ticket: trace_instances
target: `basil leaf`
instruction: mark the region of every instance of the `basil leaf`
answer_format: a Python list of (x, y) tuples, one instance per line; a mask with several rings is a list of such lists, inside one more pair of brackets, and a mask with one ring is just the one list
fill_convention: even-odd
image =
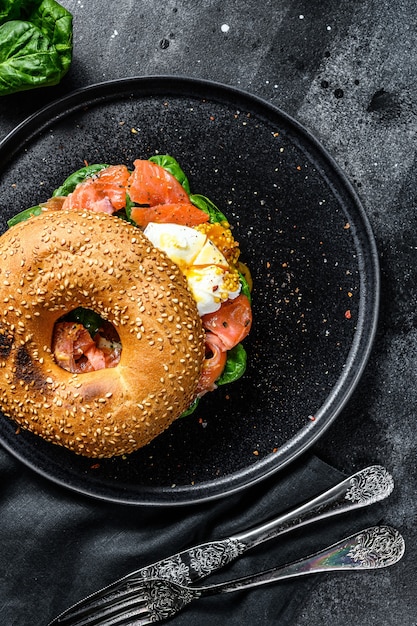
[(103, 318), (92, 310), (81, 307), (78, 307), (62, 318), (64, 321), (68, 321), (82, 324), (87, 330), (93, 338), (101, 327), (102, 327), (104, 322)]
[(53, 192), (52, 197), (62, 196), (66, 196), (70, 193), (74, 191), (75, 187), (80, 183), (89, 178), (93, 176), (100, 171), (109, 166), (106, 164), (93, 164), (84, 167), (71, 174), (63, 183), (62, 185)]
[(165, 169), (176, 178), (183, 187), (188, 194), (190, 194), (190, 188), (188, 179), (181, 167), (174, 157), (172, 157), (169, 155), (155, 155), (151, 157), (148, 160), (159, 165)]
[(72, 14), (54, 0), (15, 2), (8, 1), (0, 11), (0, 95), (4, 95), (33, 88), (56, 85), (68, 70), (72, 59)]
[(9, 228), (20, 222), (27, 220), (33, 216), (38, 215), (42, 213), (42, 207), (38, 205), (31, 207), (26, 209), (20, 212), (7, 221), (8, 226)]
[(190, 201), (198, 208), (204, 211), (209, 215), (210, 219), (209, 218), (210, 223), (221, 223), (219, 224), (229, 223), (226, 217), (210, 199), (202, 195), (198, 194), (191, 194), (190, 197)]
[(227, 384), (235, 381), (243, 375), (246, 369), (247, 358), (247, 354), (242, 344), (239, 343), (227, 353), (227, 358), (225, 367), (221, 375), (216, 382), (217, 385)]

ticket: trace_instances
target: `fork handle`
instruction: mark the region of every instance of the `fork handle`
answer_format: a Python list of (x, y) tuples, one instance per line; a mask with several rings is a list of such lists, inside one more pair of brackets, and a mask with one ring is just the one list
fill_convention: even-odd
[(234, 581), (198, 588), (192, 588), (203, 596), (227, 593), (308, 574), (330, 571), (351, 570), (367, 570), (388, 567), (401, 559), (405, 549), (405, 543), (401, 534), (395, 529), (389, 526), (376, 526), (361, 531), (317, 553), (284, 566), (270, 569), (261, 573), (241, 578)]

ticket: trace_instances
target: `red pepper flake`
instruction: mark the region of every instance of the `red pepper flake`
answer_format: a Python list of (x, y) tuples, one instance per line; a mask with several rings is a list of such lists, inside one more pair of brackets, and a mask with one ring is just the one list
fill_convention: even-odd
[(276, 447), (274, 447), (272, 451), (273, 453), (277, 453), (278, 452), (278, 448)]
[(214, 116), (210, 116), (210, 120), (213, 121), (215, 120), (215, 117)]
[(302, 171), (300, 170), (302, 169), (300, 165), (297, 165), (296, 168), (298, 171)]
[(316, 421), (316, 417), (314, 415), (310, 415), (309, 414), (308, 419), (313, 422)]
[(346, 310), (344, 315), (346, 319), (351, 319), (352, 315), (351, 316), (351, 312), (350, 310)]
[(92, 465), (91, 464), (90, 469), (94, 469), (92, 470), (100, 468), (100, 463), (97, 463)]
[(83, 160), (85, 167), (88, 167), (89, 164), (87, 160), (85, 159)]

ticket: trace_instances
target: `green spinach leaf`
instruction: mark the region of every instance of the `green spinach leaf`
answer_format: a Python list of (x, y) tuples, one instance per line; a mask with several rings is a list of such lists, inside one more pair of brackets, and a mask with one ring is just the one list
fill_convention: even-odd
[(21, 11), (21, 6), (24, 2), (24, 0), (5, 0), (0, 3), (0, 24), (1, 24), (8, 20), (13, 20), (19, 18)]
[(190, 197), (190, 201), (198, 208), (208, 213), (210, 223), (218, 223), (222, 224), (228, 221), (226, 217), (210, 199), (202, 195), (198, 194), (191, 194)]
[(248, 283), (244, 275), (240, 272), (239, 271), (239, 275), (241, 286), (241, 293), (245, 295), (248, 299), (250, 303), (252, 302), (252, 298), (250, 288)]
[(72, 15), (55, 0), (43, 0), (28, 16), (28, 20), (33, 24), (38, 27), (47, 38), (55, 47), (59, 55), (61, 67), (61, 77), (68, 71), (72, 58)]
[(247, 358), (247, 354), (242, 344), (238, 344), (228, 352), (226, 364), (220, 378), (215, 382), (219, 385), (228, 384), (237, 380), (243, 375), (246, 369)]
[(62, 320), (67, 321), (78, 323), (83, 325), (87, 330), (93, 338), (101, 327), (102, 327), (104, 322), (103, 318), (92, 310), (81, 307), (78, 307), (66, 315)]
[(128, 193), (126, 193), (126, 201), (125, 208), (120, 210), (115, 213), (116, 216), (130, 223), (135, 226), (137, 226), (133, 219), (132, 221), (131, 215), (132, 207), (135, 206), (130, 197)]
[(72, 59), (72, 14), (54, 0), (11, 0), (5, 1), (0, 8), (0, 96), (37, 87), (50, 86), (57, 84), (68, 70)]
[(199, 403), (200, 399), (199, 397), (198, 397), (194, 399), (194, 400), (191, 404), (180, 416), (180, 418), (188, 416), (195, 412), (196, 409)]
[(20, 212), (7, 221), (8, 226), (9, 228), (20, 222), (24, 221), (30, 218), (30, 217), (38, 215), (42, 213), (42, 207), (38, 205), (31, 207), (26, 209)]

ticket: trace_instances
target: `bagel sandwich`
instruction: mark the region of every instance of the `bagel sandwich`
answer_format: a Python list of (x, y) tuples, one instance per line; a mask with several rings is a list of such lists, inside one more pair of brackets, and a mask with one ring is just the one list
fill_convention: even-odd
[[(107, 457), (131, 453), (150, 442), (186, 410), (194, 398), (204, 359), (204, 336), (200, 317), (183, 275), (165, 254), (154, 248), (146, 237), (132, 225), (107, 214), (75, 211), (45, 213), (12, 227), (0, 239), (0, 366), (0, 405), (4, 414), (11, 417), (21, 426), (51, 442), (62, 445), (79, 454), (91, 457)], [(114, 327), (120, 337), (122, 347), (119, 362), (113, 367), (79, 373), (69, 372), (57, 363), (51, 348), (54, 326), (64, 315), (80, 307), (92, 309)]]
[(252, 320), (249, 287), (250, 276), (238, 259), (240, 252), (224, 215), (204, 196), (193, 196), (188, 190), (188, 181), (173, 157), (164, 156), (160, 162), (136, 160), (132, 172), (124, 166), (89, 165), (71, 175), (47, 202), (20, 213), (9, 221), (9, 229), (0, 238), (0, 408), (6, 417), (49, 442), (91, 458), (105, 458), (129, 454), (148, 444), (180, 417), (193, 412), (203, 395), (243, 375), (247, 358), (241, 342), (249, 332)]

